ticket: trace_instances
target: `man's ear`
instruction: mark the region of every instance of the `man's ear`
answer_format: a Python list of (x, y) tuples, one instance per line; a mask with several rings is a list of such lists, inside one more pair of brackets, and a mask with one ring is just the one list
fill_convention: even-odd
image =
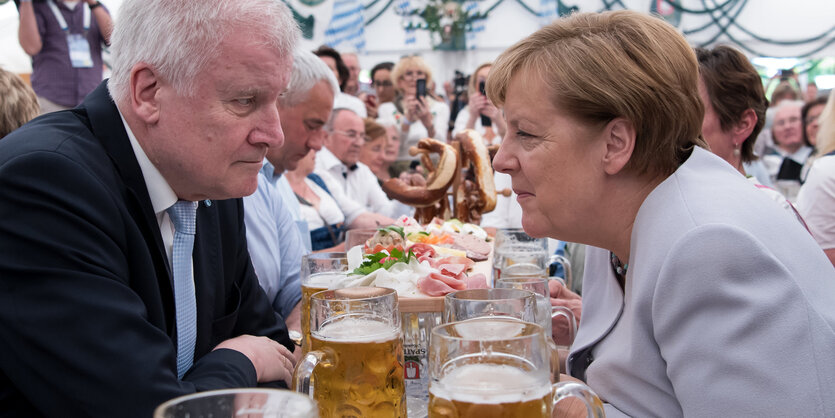
[(619, 173), (628, 163), (634, 150), (636, 139), (636, 133), (633, 124), (628, 120), (622, 117), (618, 117), (609, 122), (603, 130), (606, 151), (602, 161), (606, 174), (613, 175)]
[(736, 124), (732, 127), (733, 139), (734, 145), (742, 144), (750, 135), (757, 123), (758, 119), (756, 112), (750, 108), (744, 111)]
[(161, 85), (161, 81), (158, 77), (154, 69), (143, 63), (139, 63), (132, 68), (130, 78), (130, 105), (134, 112), (141, 120), (147, 124), (153, 124), (159, 121), (159, 96)]

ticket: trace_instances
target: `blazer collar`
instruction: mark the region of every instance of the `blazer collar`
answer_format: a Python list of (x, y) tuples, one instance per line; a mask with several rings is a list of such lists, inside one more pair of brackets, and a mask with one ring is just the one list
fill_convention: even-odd
[(138, 163), (118, 110), (109, 93), (106, 79), (91, 93), (84, 100), (81, 107), (86, 110), (92, 134), (98, 139), (110, 158), (125, 187), (124, 198), (127, 209), (141, 231), (144, 237), (154, 261), (154, 267), (161, 289), (166, 317), (170, 319), (168, 324), (169, 332), (173, 328), (174, 304), (172, 283), (173, 279), (156, 217), (141, 169)]

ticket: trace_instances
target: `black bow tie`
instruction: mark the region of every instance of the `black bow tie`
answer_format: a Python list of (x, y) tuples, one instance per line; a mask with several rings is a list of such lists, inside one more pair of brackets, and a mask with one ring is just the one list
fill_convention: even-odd
[[(358, 167), (358, 165), (356, 164), (354, 164), (350, 166), (349, 165), (348, 170), (352, 172), (356, 170)], [(347, 178), (347, 172), (343, 172), (343, 178)]]

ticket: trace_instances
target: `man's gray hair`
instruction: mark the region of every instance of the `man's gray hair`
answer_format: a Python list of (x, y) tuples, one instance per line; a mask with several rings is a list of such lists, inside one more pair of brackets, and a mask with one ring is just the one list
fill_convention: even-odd
[(333, 127), (335, 120), (340, 113), (344, 112), (348, 112), (352, 113), (358, 117), (362, 118), (355, 110), (348, 107), (335, 107), (332, 111), (328, 120), (325, 126), (325, 130), (329, 132), (333, 131)]
[(215, 59), (219, 57), (221, 42), (235, 31), (246, 31), (249, 39), (274, 49), (278, 56), (288, 56), (295, 48), (300, 32), (287, 6), (279, 0), (219, 0), (215, 1), (195, 0), (125, 0), (120, 8), (111, 39), (113, 71), (108, 86), (111, 95), (116, 103), (127, 101), (130, 91), (129, 81), (131, 69), (138, 63), (145, 63), (154, 68), (163, 79), (171, 83), (177, 93), (190, 98), (196, 90), (195, 79)]
[(293, 64), (292, 73), (288, 85), (287, 90), (279, 99), (279, 104), (283, 107), (292, 107), (301, 103), (307, 99), (312, 88), (321, 81), (326, 81), (330, 88), (333, 95), (336, 96), (340, 91), (338, 83), (333, 73), (321, 58), (309, 51), (301, 49), (297, 49), (293, 55)]

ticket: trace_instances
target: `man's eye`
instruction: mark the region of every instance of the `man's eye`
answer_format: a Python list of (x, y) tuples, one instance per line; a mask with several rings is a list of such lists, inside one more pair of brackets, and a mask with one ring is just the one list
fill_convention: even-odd
[(529, 138), (534, 136), (524, 131), (518, 130), (516, 132), (516, 136), (523, 138)]
[(234, 100), (235, 103), (242, 106), (249, 106), (253, 104), (255, 99), (251, 98), (240, 98)]

